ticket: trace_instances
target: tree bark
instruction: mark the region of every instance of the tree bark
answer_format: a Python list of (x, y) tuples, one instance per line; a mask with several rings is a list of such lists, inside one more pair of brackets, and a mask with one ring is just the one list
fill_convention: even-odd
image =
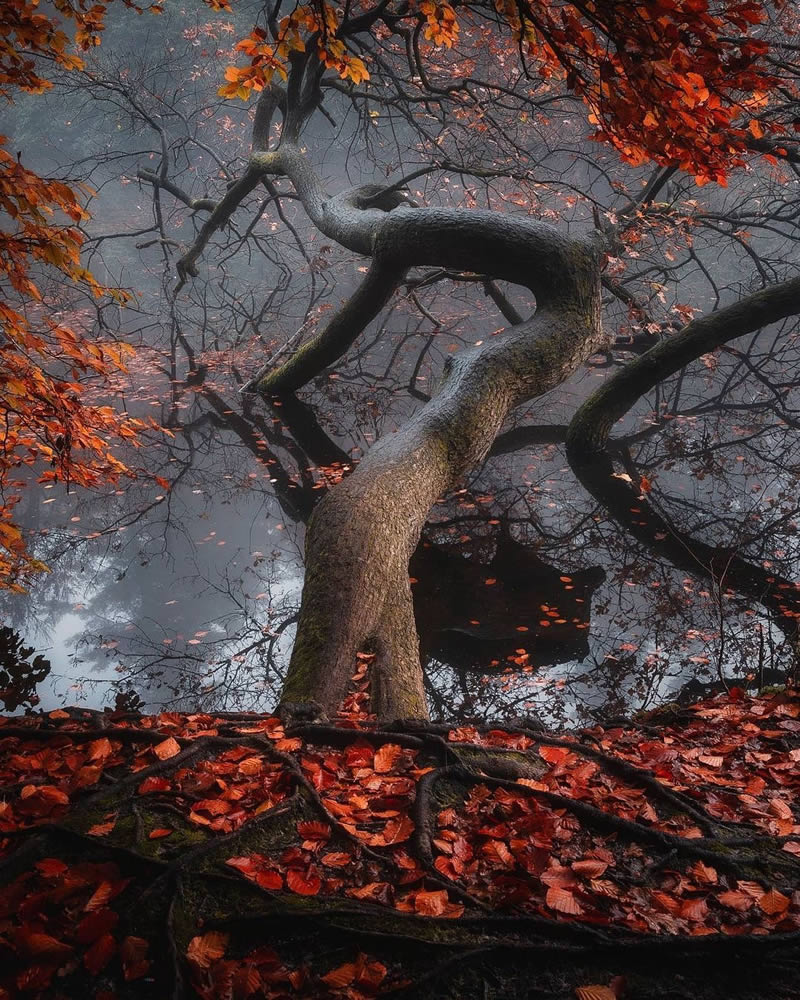
[(595, 349), (600, 333), (596, 310), (586, 312), (544, 309), (485, 348), (466, 351), (453, 360), (437, 395), (401, 430), (376, 444), (351, 476), (331, 491), (313, 514), (306, 543), (306, 576), (297, 636), (282, 696), (283, 703), (314, 702), (332, 713), (344, 697), (358, 650), (372, 647), (379, 654), (375, 664), (372, 709), (383, 719), (427, 716), (407, 567), (432, 504), (485, 456), (511, 407), (557, 386)]
[[(524, 286), (536, 297), (536, 315), (449, 362), (439, 392), (402, 430), (377, 444), (349, 478), (337, 486), (314, 512), (307, 537), (306, 574), (297, 637), (282, 695), (282, 706), (313, 705), (315, 711), (334, 715), (346, 694), (359, 650), (372, 649), (378, 654), (371, 670), (371, 707), (381, 720), (428, 717), (407, 566), (432, 504), (486, 456), (510, 409), (557, 386), (601, 345), (599, 257), (603, 238), (571, 239), (547, 224), (501, 213), (414, 207), (401, 193), (366, 184), (330, 197), (286, 123), (281, 145), (275, 150), (254, 150), (244, 178), (284, 176), (290, 179), (311, 221), (324, 234), (346, 248), (372, 258), (367, 278), (318, 336), (274, 372), (259, 372), (244, 388), (270, 395), (292, 393), (336, 361), (386, 302), (412, 266), (432, 266), (455, 269)], [(203, 233), (188, 255), (193, 263), (203, 246)], [(231, 207), (236, 195), (229, 192), (225, 208)]]

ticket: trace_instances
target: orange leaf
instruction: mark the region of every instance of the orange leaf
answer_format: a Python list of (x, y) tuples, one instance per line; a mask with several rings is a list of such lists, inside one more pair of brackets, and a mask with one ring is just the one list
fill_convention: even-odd
[(440, 890), (428, 891), (420, 890), (415, 894), (414, 901), (414, 908), (417, 913), (429, 916), (440, 916), (446, 913), (450, 905), (447, 890)]
[(153, 750), (156, 756), (161, 760), (166, 760), (178, 754), (181, 749), (180, 744), (172, 736), (162, 742), (154, 746)]
[(617, 996), (612, 989), (606, 986), (598, 985), (588, 985), (575, 988), (575, 993), (577, 1000), (617, 1000)]
[(115, 818), (106, 822), (94, 825), (87, 830), (87, 834), (93, 836), (104, 836), (111, 832), (114, 828), (116, 823), (116, 818)]
[(563, 747), (545, 746), (539, 746), (538, 752), (541, 757), (549, 763), (554, 764), (563, 764), (568, 762), (574, 755), (569, 749)]
[(73, 948), (68, 944), (59, 940), (48, 934), (36, 932), (30, 932), (23, 928), (19, 933), (17, 938), (22, 950), (32, 957), (45, 957), (54, 961), (64, 961), (72, 954)]
[(229, 934), (219, 931), (210, 931), (205, 934), (193, 937), (190, 942), (186, 953), (187, 959), (193, 964), (200, 968), (205, 969), (209, 968), (211, 964), (224, 956), (229, 938)]
[(316, 821), (306, 821), (297, 823), (297, 831), (303, 840), (316, 841), (323, 843), (329, 839), (331, 834), (331, 829), (328, 824)]
[(138, 793), (143, 795), (155, 792), (163, 792), (168, 791), (171, 787), (169, 780), (165, 778), (152, 776), (145, 779), (138, 788)]
[(355, 963), (347, 963), (320, 977), (322, 981), (332, 988), (342, 988), (348, 986), (354, 982), (357, 968)]
[(319, 876), (312, 867), (307, 870), (292, 868), (287, 872), (286, 878), (286, 882), (289, 889), (296, 893), (309, 896), (317, 894), (321, 887), (321, 880)]
[(547, 891), (545, 902), (548, 906), (553, 909), (564, 914), (576, 916), (580, 915), (584, 912), (573, 893), (559, 886), (551, 886)]
[(788, 908), (790, 903), (790, 899), (775, 889), (771, 889), (765, 893), (758, 901), (759, 907), (767, 914), (773, 916), (785, 912)]
[(398, 758), (402, 753), (402, 749), (399, 745), (393, 744), (385, 744), (375, 753), (373, 766), (376, 773), (383, 774), (390, 772), (393, 768)]
[(586, 878), (598, 878), (602, 876), (608, 867), (607, 863), (598, 859), (587, 859), (573, 862), (571, 866), (572, 870), (578, 874)]
[(136, 936), (128, 936), (123, 940), (120, 952), (125, 980), (129, 982), (142, 977), (148, 972), (151, 963), (146, 957), (149, 945), (146, 940)]
[(89, 760), (94, 760), (101, 759), (110, 755), (113, 751), (112, 744), (108, 738), (104, 737), (93, 741), (89, 745)]
[(117, 951), (117, 942), (110, 933), (105, 933), (96, 940), (84, 954), (83, 961), (86, 968), (91, 975), (98, 975), (105, 967)]

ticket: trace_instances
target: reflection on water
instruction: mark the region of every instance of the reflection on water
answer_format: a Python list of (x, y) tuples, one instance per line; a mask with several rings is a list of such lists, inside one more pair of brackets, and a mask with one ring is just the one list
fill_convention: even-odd
[[(172, 484), (168, 491), (146, 478), (99, 498), (67, 492), (61, 487), (29, 491), (27, 513), (33, 547), (53, 568), (28, 597), (3, 596), (5, 619), (53, 664), (47, 677), (36, 677), (41, 708), (77, 702), (98, 706), (135, 695), (148, 707), (270, 709), (279, 690), (292, 640), (302, 581), (303, 530), (317, 500), (358, 458), (340, 430), (356, 417), (341, 410), (345, 370), (335, 382), (336, 399), (317, 391), (309, 405), (297, 401), (271, 411), (259, 400), (242, 401), (224, 372), (206, 370), (179, 387), (191, 401), (166, 416), (173, 436), (153, 435), (146, 460)], [(705, 578), (663, 560), (595, 506), (565, 467), (560, 444), (524, 443), (515, 452), (500, 447), (468, 486), (437, 504), (410, 568), (432, 711), (438, 717), (464, 718), (539, 715), (554, 721), (615, 715), (675, 694), (689, 678), (751, 675), (756, 683), (789, 661), (780, 629), (750, 596), (713, 589)], [(771, 476), (770, 499), (742, 483), (759, 480), (752, 452), (746, 469), (734, 458), (713, 480), (686, 473), (693, 463), (707, 462), (699, 445), (686, 439), (698, 427), (693, 415), (630, 433), (631, 462), (662, 489), (658, 502), (697, 535), (718, 543), (733, 535), (757, 554), (759, 547), (789, 566), (796, 555), (792, 495)], [(563, 408), (571, 410), (581, 383), (562, 390)], [(6, 708), (22, 705), (17, 684), (9, 683)], [(722, 514), (705, 515), (713, 502)]]

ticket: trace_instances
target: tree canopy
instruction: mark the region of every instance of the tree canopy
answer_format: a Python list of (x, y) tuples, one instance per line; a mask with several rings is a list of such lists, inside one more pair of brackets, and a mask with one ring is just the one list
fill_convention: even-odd
[[(209, 997), (493, 995), (606, 1000), (628, 996), (758, 996), (766, 981), (785, 1000), (797, 996), (798, 708), (800, 621), (796, 432), (800, 416), (796, 322), (800, 311), (797, 11), (791, 3), (693, 0), (549, 2), (266, 4), (253, 20), (233, 2), (210, 0), (200, 15), (155, 5), (56, 2), (50, 11), (20, 0), (0, 11), (0, 84), (7, 99), (51, 89), (109, 119), (80, 135), (57, 178), (27, 166), (29, 151), (0, 148), (2, 274), (0, 583), (17, 591), (46, 563), (26, 547), (13, 508), (33, 485), (107, 489), (136, 474), (159, 487), (123, 517), (63, 533), (62, 566), (87, 542), (139, 527), (155, 511), (165, 544), (173, 501), (202, 441), (224, 437), (233, 456), (208, 491), (255, 477), (306, 535), (303, 599), (275, 622), (281, 583), (258, 548), (245, 568), (208, 584), (214, 600), (236, 602), (254, 632), (230, 635), (223, 624), (151, 638), (149, 607), (177, 602), (146, 582), (150, 539), (114, 573), (146, 579), (128, 627), (146, 638), (132, 677), (185, 673), (195, 710), (141, 715), (136, 691), (121, 691), (115, 710), (61, 709), (0, 725), (0, 876), (7, 893), (0, 918), (1, 994)], [(463, 674), (534, 679), (537, 665), (588, 658), (593, 594), (608, 573), (619, 591), (642, 587), (661, 618), (684, 615), (687, 655), (723, 693), (639, 719), (612, 718), (554, 735), (529, 716), (486, 723), (469, 718), (472, 693), (453, 709), (424, 668), (455, 663)], [(649, 636), (643, 648), (618, 640), (599, 665), (614, 690), (627, 664), (663, 692), (673, 651)], [(2, 629), (4, 696), (16, 708), (48, 668), (10, 627)], [(483, 476), (493, 459), (534, 445), (571, 472), (568, 489), (543, 496), (528, 467)], [(242, 711), (241, 664), (255, 651), (275, 696), (268, 715)], [(95, 177), (138, 192), (99, 227), (88, 218)], [(123, 5), (149, 26), (122, 55), (102, 50)], [(726, 676), (731, 659), (752, 689), (780, 666), (785, 691), (750, 695)], [(563, 543), (582, 552), (568, 572), (546, 561), (560, 519)], [(102, 254), (115, 240), (126, 245), (117, 281)], [(694, 625), (696, 594), (707, 599), (715, 631)], [(610, 560), (601, 568), (584, 556), (607, 532)], [(275, 645), (297, 625), (290, 658), (279, 664)], [(705, 494), (680, 492), (681, 477), (712, 483)], [(340, 420), (358, 425), (355, 447), (341, 445)], [(646, 566), (656, 556), (672, 569), (659, 580)], [(176, 31), (159, 47), (159, 13)], [(157, 399), (139, 384), (158, 373)], [(234, 712), (212, 703), (224, 686)], [(726, 615), (744, 622), (734, 644)], [(198, 544), (225, 545), (212, 528)]]

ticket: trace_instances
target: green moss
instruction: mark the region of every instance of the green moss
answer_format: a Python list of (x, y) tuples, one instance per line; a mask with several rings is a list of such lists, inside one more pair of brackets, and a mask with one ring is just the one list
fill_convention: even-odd
[(758, 690), (758, 696), (765, 696), (783, 694), (786, 690), (786, 685), (777, 684), (773, 685), (768, 685)]

